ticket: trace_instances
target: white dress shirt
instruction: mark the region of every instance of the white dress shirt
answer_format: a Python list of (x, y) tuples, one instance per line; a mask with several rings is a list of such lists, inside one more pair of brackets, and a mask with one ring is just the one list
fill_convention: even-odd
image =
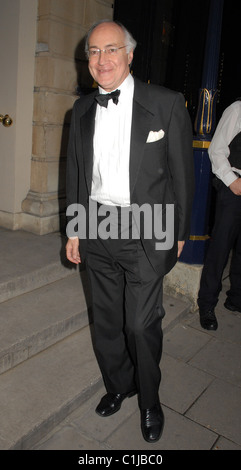
[(225, 110), (218, 124), (214, 135), (208, 150), (213, 172), (219, 179), (221, 179), (226, 186), (230, 186), (231, 183), (237, 179), (235, 172), (241, 175), (241, 170), (230, 166), (228, 158), (230, 154), (229, 145), (233, 139), (241, 130), (241, 101), (236, 101), (228, 107)]
[[(130, 145), (131, 133), (132, 109), (133, 104), (134, 84), (133, 77), (129, 74), (122, 84), (117, 88), (121, 91), (118, 104), (114, 104), (113, 100), (109, 100), (107, 108), (97, 104), (95, 123), (94, 144), (93, 169), (92, 179), (91, 198), (99, 203), (107, 205), (116, 205), (125, 207), (130, 205), (129, 170)], [(100, 93), (106, 93), (100, 86), (99, 88)]]

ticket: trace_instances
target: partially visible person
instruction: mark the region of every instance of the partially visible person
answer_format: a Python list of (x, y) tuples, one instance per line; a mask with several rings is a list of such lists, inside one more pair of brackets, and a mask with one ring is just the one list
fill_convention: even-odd
[(215, 313), (215, 308), (217, 304), (222, 286), (222, 276), (232, 250), (233, 252), (230, 270), (230, 286), (224, 306), (229, 310), (241, 312), (241, 97), (225, 110), (219, 122), (209, 148), (209, 155), (212, 166), (212, 170), (215, 176), (215, 184), (217, 192), (215, 219), (210, 242), (202, 273), (198, 298), (198, 302), (200, 317), (200, 323), (203, 328), (209, 330), (216, 330), (218, 327), (218, 323)]

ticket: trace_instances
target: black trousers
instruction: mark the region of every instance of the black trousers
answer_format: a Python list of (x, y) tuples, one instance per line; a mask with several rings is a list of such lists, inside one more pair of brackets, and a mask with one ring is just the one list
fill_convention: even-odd
[(122, 239), (119, 228), (119, 239), (103, 239), (99, 236), (95, 239), (88, 240), (87, 258), (86, 263), (91, 287), (94, 331), (94, 349), (107, 391), (113, 393), (125, 393), (137, 389), (139, 396), (139, 404), (142, 409), (149, 408), (160, 402), (158, 393), (161, 377), (161, 373), (159, 365), (162, 353), (162, 319), (165, 313), (162, 304), (162, 290), (163, 278), (157, 275), (148, 260), (142, 247), (140, 239)]
[(228, 188), (223, 183), (217, 194), (215, 221), (209, 246), (202, 273), (198, 301), (199, 308), (204, 311), (214, 308), (218, 301), (219, 294), (222, 288), (222, 278), (223, 272), (228, 260), (231, 250), (233, 250), (230, 272), (230, 289), (227, 294), (229, 299), (237, 306), (241, 309), (241, 196), (237, 196)]

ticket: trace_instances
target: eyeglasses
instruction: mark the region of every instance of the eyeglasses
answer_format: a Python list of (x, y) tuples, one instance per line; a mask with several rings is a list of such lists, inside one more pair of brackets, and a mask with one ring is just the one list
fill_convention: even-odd
[(101, 52), (102, 52), (108, 55), (109, 56), (113, 56), (117, 55), (118, 50), (124, 48), (128, 46), (126, 45), (119, 47), (108, 47), (105, 49), (91, 49), (87, 51), (87, 54), (89, 58), (95, 58), (100, 56)]

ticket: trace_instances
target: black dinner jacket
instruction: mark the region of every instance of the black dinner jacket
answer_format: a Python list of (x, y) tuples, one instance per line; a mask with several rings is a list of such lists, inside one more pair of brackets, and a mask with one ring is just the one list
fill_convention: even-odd
[[(156, 240), (154, 236), (150, 239), (145, 239), (142, 230), (141, 235), (144, 248), (149, 259), (155, 270), (162, 275), (166, 274), (174, 265), (177, 259), (177, 240), (184, 240), (188, 238), (194, 189), (193, 155), (192, 146), (192, 130), (189, 116), (185, 106), (183, 95), (160, 86), (146, 84), (135, 78), (134, 87), (133, 108), (130, 153), (130, 193), (131, 203), (141, 205), (146, 203), (151, 205), (162, 204), (162, 213), (159, 217), (165, 216), (166, 204), (173, 204), (175, 208), (174, 244), (172, 248), (167, 250), (156, 250)], [(91, 190), (93, 159), (93, 142), (96, 107), (95, 95), (99, 92), (95, 91), (87, 95), (82, 96), (74, 103), (70, 129), (67, 163), (67, 207), (71, 204), (82, 204), (85, 208), (88, 217), (88, 207)], [(150, 131), (159, 131), (163, 129), (163, 137), (158, 141), (147, 143), (147, 139)], [(80, 253), (84, 260), (87, 240), (80, 240)]]

